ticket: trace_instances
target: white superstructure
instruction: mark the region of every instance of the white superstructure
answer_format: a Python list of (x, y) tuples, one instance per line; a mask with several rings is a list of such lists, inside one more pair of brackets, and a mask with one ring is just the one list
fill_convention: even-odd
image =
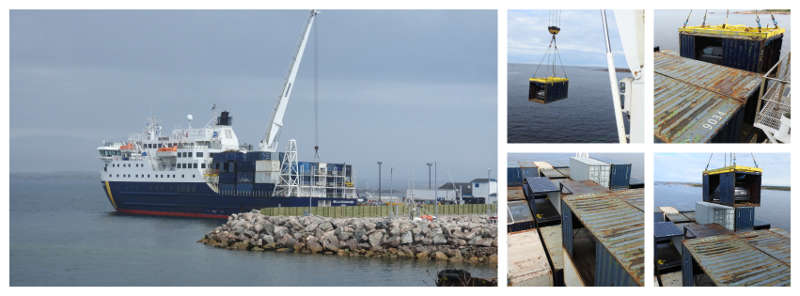
[(97, 148), (100, 159), (105, 163), (100, 176), (102, 181), (137, 181), (160, 182), (205, 182), (204, 172), (211, 164), (213, 153), (240, 149), (238, 138), (230, 125), (231, 119), (225, 110), (217, 116), (216, 121), (208, 123), (205, 127), (180, 129), (173, 130), (170, 135), (162, 135), (162, 127), (155, 119), (151, 119), (142, 133), (132, 135), (125, 142), (107, 143)]

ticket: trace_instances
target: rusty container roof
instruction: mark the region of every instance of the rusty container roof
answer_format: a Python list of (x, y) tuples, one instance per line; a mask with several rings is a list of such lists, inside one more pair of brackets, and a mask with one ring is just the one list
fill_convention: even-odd
[(522, 186), (508, 186), (507, 189), (508, 193), (507, 194), (507, 199), (508, 201), (519, 200), (525, 200), (525, 197), (523, 191)]
[(789, 234), (780, 229), (772, 228), (773, 229), (743, 232), (737, 233), (737, 236), (748, 241), (752, 246), (790, 266), (791, 251)]
[(599, 185), (593, 181), (585, 180), (587, 181), (577, 181), (570, 179), (557, 179), (552, 182), (557, 182), (566, 187), (570, 191), (572, 195), (579, 195), (599, 193), (607, 193), (611, 191), (607, 188)]
[(610, 192), (584, 195), (574, 195), (564, 196), (562, 199), (572, 212), (591, 233), (599, 243), (603, 245), (638, 285), (643, 285), (644, 273), (644, 212), (632, 204), (638, 203), (637, 199), (644, 197), (644, 189), (631, 189)]
[(769, 230), (760, 230), (737, 233), (725, 234), (700, 238), (683, 240), (683, 244), (700, 267), (717, 286), (790, 286), (790, 271), (789, 256), (790, 240), (786, 233)]
[(553, 179), (566, 178), (566, 176), (564, 175), (558, 170), (554, 168), (544, 168), (546, 169), (541, 169), (541, 172), (545, 177)]
[(655, 52), (654, 98), (655, 136), (665, 142), (708, 142), (736, 113), (760, 86), (760, 76), (755, 73), (708, 63), (671, 54)]

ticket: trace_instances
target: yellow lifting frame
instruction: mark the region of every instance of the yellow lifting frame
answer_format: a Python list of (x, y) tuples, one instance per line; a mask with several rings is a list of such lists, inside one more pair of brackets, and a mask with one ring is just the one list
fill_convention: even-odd
[(547, 77), (543, 78), (530, 78), (531, 83), (532, 82), (547, 83), (552, 83), (563, 82), (568, 81), (568, 78), (558, 77)]
[(710, 170), (705, 170), (702, 175), (712, 175), (732, 172), (736, 172), (757, 173), (763, 173), (763, 169), (759, 168), (743, 166), (733, 165), (734, 166), (729, 166), (721, 168)]
[(746, 37), (754, 39), (767, 39), (785, 33), (785, 28), (763, 28), (759, 31), (758, 27), (750, 27), (743, 25), (726, 25), (724, 29), (722, 25), (713, 25), (711, 26), (688, 26), (679, 28), (679, 32), (694, 34), (711, 35), (726, 37)]

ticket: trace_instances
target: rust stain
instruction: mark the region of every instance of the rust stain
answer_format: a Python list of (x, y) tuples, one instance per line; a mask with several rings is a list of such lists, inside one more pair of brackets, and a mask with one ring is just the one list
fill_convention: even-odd
[(655, 52), (654, 114), (655, 136), (663, 142), (687, 142), (694, 143), (710, 141), (746, 102), (749, 96), (759, 88), (760, 80), (758, 74), (663, 53)]
[(787, 233), (776, 230), (759, 230), (746, 232), (723, 234), (701, 238), (684, 240), (683, 244), (701, 268), (717, 286), (790, 286), (790, 239)]
[(564, 196), (562, 200), (580, 221), (609, 252), (626, 271), (639, 285), (643, 285), (644, 267), (644, 214), (639, 205), (643, 207), (644, 189), (632, 189), (581, 195), (574, 195)]

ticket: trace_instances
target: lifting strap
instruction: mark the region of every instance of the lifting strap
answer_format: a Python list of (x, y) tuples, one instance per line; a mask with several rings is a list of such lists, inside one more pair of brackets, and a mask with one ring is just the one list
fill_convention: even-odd
[(560, 11), (551, 11), (548, 15), (548, 31), (552, 36), (545, 53), (534, 72), (533, 77), (535, 77), (540, 67), (546, 63), (551, 67), (551, 76), (555, 77), (558, 75), (557, 70), (557, 66), (561, 66), (562, 73), (564, 78), (568, 78), (561, 58), (558, 49), (556, 36), (560, 31)]
[(690, 18), (692, 12), (691, 8), (690, 10), (683, 25), (684, 29), (686, 27)]

